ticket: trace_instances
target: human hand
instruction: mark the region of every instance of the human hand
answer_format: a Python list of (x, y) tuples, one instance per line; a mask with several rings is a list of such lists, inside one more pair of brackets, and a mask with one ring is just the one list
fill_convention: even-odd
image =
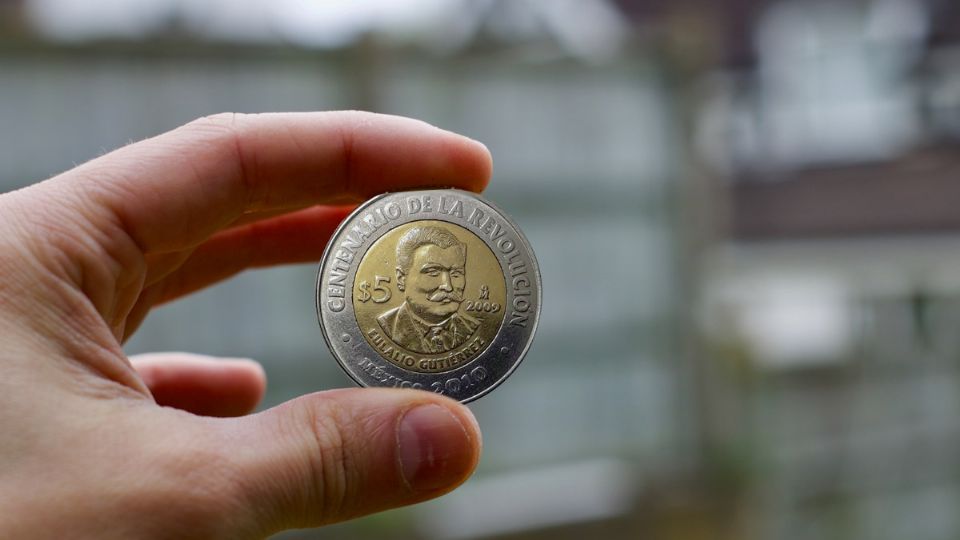
[(47, 181), (0, 197), (0, 538), (251, 538), (292, 527), (316, 526), (429, 499), (452, 489), (472, 473), (480, 452), (480, 431), (468, 409), (442, 396), (414, 390), (352, 389), (313, 393), (258, 414), (246, 416), (261, 398), (266, 379), (255, 362), (214, 360), (183, 353), (128, 359), (120, 346), (153, 307), (212, 284), (246, 268), (315, 260), (346, 211), (339, 207), (385, 191), (444, 185), (480, 191), (486, 184), (491, 170), (489, 154), (481, 144), (412, 120), (362, 113), (308, 113), (257, 115), (216, 115), (118, 150)]

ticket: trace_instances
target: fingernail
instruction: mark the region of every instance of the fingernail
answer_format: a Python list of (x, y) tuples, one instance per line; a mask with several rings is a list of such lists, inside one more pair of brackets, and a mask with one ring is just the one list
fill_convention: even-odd
[(399, 423), (397, 437), (399, 466), (403, 478), (410, 488), (416, 491), (429, 491), (449, 486), (463, 479), (472, 467), (474, 459), (473, 449), (467, 429), (452, 413), (440, 406), (431, 404), (416, 407), (407, 412)]

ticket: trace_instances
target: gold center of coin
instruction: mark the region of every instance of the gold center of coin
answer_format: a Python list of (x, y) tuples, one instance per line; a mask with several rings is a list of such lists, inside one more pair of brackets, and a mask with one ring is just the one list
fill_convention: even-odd
[(364, 255), (358, 267), (353, 288), (353, 304), (358, 325), (368, 343), (386, 360), (404, 369), (424, 373), (444, 372), (463, 366), (478, 356), (494, 339), (504, 318), (506, 295), (504, 276), (495, 255), (481, 239), (463, 227), (438, 220), (423, 220), (408, 223), (391, 230), (375, 242)]

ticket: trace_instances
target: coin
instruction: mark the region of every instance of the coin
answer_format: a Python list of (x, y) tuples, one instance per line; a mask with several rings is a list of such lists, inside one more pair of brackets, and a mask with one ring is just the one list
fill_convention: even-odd
[(490, 392), (512, 374), (528, 351), (537, 327), (541, 302), (540, 273), (534, 254), (519, 228), (501, 211), (477, 195), (449, 188), (384, 194), (369, 200), (354, 211), (334, 233), (321, 259), (317, 282), (317, 312), (323, 336), (336, 361), (359, 385), (424, 389), (467, 403)]

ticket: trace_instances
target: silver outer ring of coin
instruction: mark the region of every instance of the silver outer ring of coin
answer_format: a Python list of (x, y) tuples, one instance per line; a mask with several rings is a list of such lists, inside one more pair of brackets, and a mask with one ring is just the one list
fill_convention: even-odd
[[(484, 199), (474, 194), (454, 189), (435, 189), (384, 194), (371, 199), (356, 209), (340, 226), (331, 238), (322, 257), (317, 280), (317, 311), (323, 337), (338, 363), (352, 379), (362, 386), (413, 388), (436, 392), (465, 403), (486, 395), (510, 376), (527, 353), (537, 328), (540, 313), (542, 290), (538, 264), (526, 238), (508, 216)], [(361, 334), (354, 311), (352, 297), (356, 273), (362, 259), (373, 243), (396, 226), (420, 220), (435, 220), (449, 222), (467, 229), (483, 241), (496, 256), (505, 279), (506, 301), (504, 319), (493, 340), (478, 356), (464, 365), (442, 373), (421, 373), (403, 369), (383, 359)], [(456, 201), (462, 204), (463, 218), (448, 213)], [(429, 211), (421, 206), (426, 197), (431, 197), (432, 205)], [(419, 199), (421, 208), (419, 212), (410, 212), (417, 207), (410, 199)], [(491, 240), (491, 230), (505, 233)], [(495, 221), (488, 225), (487, 215)]]

